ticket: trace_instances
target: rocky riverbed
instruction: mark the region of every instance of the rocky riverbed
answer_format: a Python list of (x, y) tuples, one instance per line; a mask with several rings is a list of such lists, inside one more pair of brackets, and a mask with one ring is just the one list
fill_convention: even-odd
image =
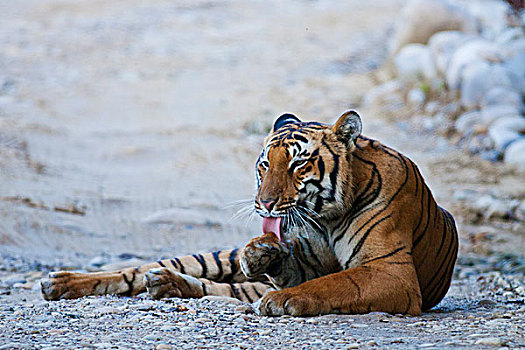
[[(385, 64), (395, 16), (401, 11), (405, 1), (268, 1), (264, 3), (237, 1), (103, 1), (24, 1), (0, 1), (0, 83), (0, 349), (134, 348), (138, 349), (219, 348), (318, 348), (322, 349), (393, 348), (524, 347), (525, 175), (518, 167), (473, 156), (433, 119), (420, 118), (409, 108), (404, 116), (382, 104), (365, 106), (367, 91), (385, 81)], [(49, 303), (41, 298), (38, 281), (49, 272), (58, 269), (92, 271), (131, 266), (160, 258), (241, 246), (260, 231), (260, 219), (231, 218), (238, 208), (233, 202), (253, 196), (253, 160), (274, 117), (287, 110), (304, 118), (331, 122), (347, 108), (358, 108), (363, 116), (364, 132), (405, 153), (417, 163), (439, 202), (456, 216), (461, 236), (460, 254), (451, 289), (441, 305), (417, 318), (376, 313), (365, 315), (332, 315), (309, 318), (266, 318), (253, 313), (249, 305), (225, 299), (151, 301), (145, 294), (133, 298), (93, 297)], [(432, 101), (425, 101), (420, 108), (429, 109)]]

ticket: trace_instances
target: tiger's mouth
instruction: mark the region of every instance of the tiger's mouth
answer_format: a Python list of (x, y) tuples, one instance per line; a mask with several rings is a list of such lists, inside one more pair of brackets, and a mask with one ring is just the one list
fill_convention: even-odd
[(282, 234), (287, 231), (286, 230), (286, 226), (284, 222), (283, 217), (263, 217), (262, 228), (263, 233), (272, 233), (276, 235), (279, 240), (279, 241), (283, 241), (283, 237)]

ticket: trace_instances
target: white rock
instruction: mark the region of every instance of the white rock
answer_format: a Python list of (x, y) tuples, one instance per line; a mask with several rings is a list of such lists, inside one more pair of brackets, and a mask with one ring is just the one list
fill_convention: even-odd
[(405, 80), (417, 80), (423, 78), (430, 80), (437, 78), (437, 72), (432, 58), (432, 54), (429, 47), (421, 44), (409, 44), (404, 47), (401, 50), (394, 58), (394, 62), (398, 75)]
[(513, 85), (507, 70), (501, 65), (491, 65), (484, 61), (480, 61), (471, 64), (462, 71), (461, 94), (460, 102), (463, 107), (472, 108), (480, 105), (484, 95), (493, 87), (507, 87), (511, 88)]
[(495, 105), (499, 104), (508, 105), (513, 107), (521, 111), (523, 110), (523, 103), (521, 95), (516, 91), (511, 88), (498, 86), (490, 88), (482, 97), (481, 102), (483, 106)]
[(501, 53), (500, 53), (503, 59), (507, 59), (515, 55), (525, 52), (525, 38), (521, 38), (502, 44), (500, 46), (502, 49)]
[(483, 35), (492, 39), (501, 33), (507, 28), (508, 22), (507, 14), (509, 10), (509, 6), (505, 1), (491, 0), (487, 0), (485, 1), (467, 1), (466, 4), (469, 12), (480, 22)]
[(427, 103), (425, 107), (425, 113), (430, 114), (432, 115), (437, 113), (440, 110), (441, 106), (440, 102), (436, 101), (431, 101)]
[(425, 103), (426, 97), (424, 93), (421, 89), (415, 88), (417, 89), (412, 89), (408, 92), (407, 97), (407, 101), (411, 104), (415, 106), (420, 107)]
[(474, 343), (477, 345), (485, 345), (500, 346), (504, 344), (504, 343), (500, 338), (494, 337), (486, 337), (488, 338), (483, 338), (479, 339)]
[(504, 62), (503, 65), (509, 73), (509, 78), (510, 78), (515, 89), (519, 91), (521, 94), (525, 94), (525, 48), (523, 52), (519, 53), (511, 57)]
[(520, 202), (514, 201), (501, 200), (488, 195), (484, 195), (479, 198), (472, 204), (474, 209), (475, 209), (487, 219), (496, 217), (503, 218), (509, 215), (517, 206)]
[(482, 115), (481, 111), (471, 111), (464, 113), (456, 120), (455, 125), (456, 130), (457, 130), (463, 134), (471, 134), (473, 130), (476, 125), (480, 125), (482, 122)]
[[(517, 218), (523, 221), (525, 221), (525, 200), (523, 200), (516, 209), (515, 212)], [(517, 291), (519, 295), (524, 294), (522, 291), (525, 292), (525, 288), (524, 287), (520, 287), (523, 289), (519, 291)]]
[(426, 44), (432, 35), (439, 31), (452, 30), (457, 30), (469, 32), (475, 32), (477, 29), (477, 24), (475, 19), (461, 7), (451, 1), (441, 0), (411, 0), (405, 6), (396, 20), (395, 27), (395, 34), (390, 42), (389, 47), (391, 53), (396, 53), (405, 45), (411, 43), (417, 43)]
[(494, 143), (495, 148), (499, 151), (503, 151), (506, 147), (519, 138), (521, 138), (519, 134), (510, 130), (503, 128), (498, 128), (493, 125), (489, 127), (488, 132), (491, 139)]
[(496, 44), (484, 39), (477, 39), (475, 40), (471, 40), (460, 46), (454, 53), (447, 69), (446, 74), (446, 80), (450, 89), (455, 90), (459, 89), (463, 70), (468, 66), (478, 61), (497, 62), (503, 61), (500, 54), (500, 47)]
[(516, 165), (520, 170), (525, 171), (525, 138), (522, 137), (512, 143), (506, 148), (504, 156), (504, 162), (510, 164)]
[(505, 44), (524, 37), (525, 34), (523, 28), (518, 27), (514, 27), (512, 28), (508, 28), (504, 30), (496, 37), (495, 41), (500, 44)]
[(487, 106), (482, 108), (481, 113), (482, 111), (482, 118), (483, 124), (481, 125), (487, 126), (491, 124), (495, 120), (507, 117), (513, 117), (519, 114), (519, 110), (513, 106), (507, 105), (497, 104), (499, 105), (493, 105)]
[(368, 91), (363, 100), (363, 106), (369, 106), (380, 103), (386, 100), (388, 100), (394, 95), (398, 95), (403, 88), (403, 84), (398, 80), (393, 80), (388, 82), (374, 87)]
[(458, 31), (444, 31), (434, 34), (430, 39), (428, 45), (431, 50), (437, 70), (440, 75), (445, 76), (446, 71), (450, 61), (456, 49), (467, 41), (471, 40), (475, 37)]

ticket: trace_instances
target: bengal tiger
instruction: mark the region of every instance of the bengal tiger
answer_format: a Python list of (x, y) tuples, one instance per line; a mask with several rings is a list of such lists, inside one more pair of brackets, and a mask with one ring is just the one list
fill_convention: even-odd
[(458, 237), (454, 220), (450, 213), (438, 206), (415, 164), (402, 154), (374, 140), (361, 135), (362, 123), (357, 111), (346, 111), (333, 126), (317, 122), (305, 122), (290, 113), (277, 118), (256, 162), (257, 193), (253, 204), (256, 212), (262, 217), (262, 236), (252, 239), (244, 248), (180, 257), (113, 272), (79, 273), (73, 272), (54, 272), (41, 283), (44, 299), (51, 300), (106, 294), (133, 295), (147, 291), (155, 299), (167, 297), (197, 298), (209, 295), (231, 296), (252, 303), (262, 315), (285, 315), (301, 316), (334, 313), (366, 313), (374, 311), (416, 315), (435, 306), (443, 299), (450, 285), (458, 250)]

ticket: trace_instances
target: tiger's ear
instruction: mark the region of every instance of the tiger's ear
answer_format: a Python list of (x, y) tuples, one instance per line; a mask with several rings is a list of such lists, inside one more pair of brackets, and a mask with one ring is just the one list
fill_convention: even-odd
[(283, 126), (288, 124), (295, 123), (299, 123), (302, 121), (296, 117), (296, 116), (292, 114), (287, 113), (282, 115), (274, 122), (273, 128), (273, 132), (274, 132)]
[(348, 144), (352, 143), (353, 145), (356, 141), (357, 137), (361, 134), (362, 128), (362, 124), (361, 119), (359, 115), (356, 111), (350, 110), (342, 114), (332, 128), (332, 130), (337, 136), (339, 138)]

